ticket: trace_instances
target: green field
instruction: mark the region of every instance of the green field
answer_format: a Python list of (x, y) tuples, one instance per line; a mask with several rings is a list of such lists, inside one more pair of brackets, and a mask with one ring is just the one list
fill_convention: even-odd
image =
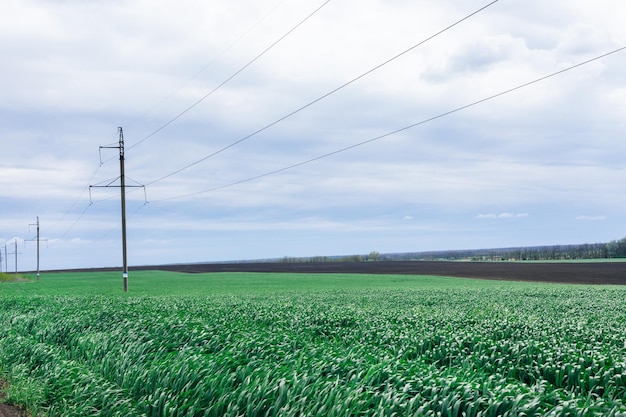
[(28, 406), (33, 415), (72, 416), (436, 416), (626, 415), (626, 290), (618, 287), (563, 286), (432, 277), (333, 274), (317, 275), (231, 273), (190, 275), (166, 272), (131, 272), (128, 295), (122, 291), (121, 273), (44, 274), (39, 282), (0, 282), (0, 370), (9, 384), (8, 401)]

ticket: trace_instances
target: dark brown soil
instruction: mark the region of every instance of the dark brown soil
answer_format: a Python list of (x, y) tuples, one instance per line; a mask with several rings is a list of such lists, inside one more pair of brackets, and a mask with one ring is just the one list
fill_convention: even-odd
[(25, 417), (28, 415), (20, 409), (14, 406), (12, 406), (0, 403), (0, 417)]
[(4, 392), (6, 384), (0, 380), (0, 417), (27, 417), (27, 415), (24, 411), (17, 407), (1, 403), (5, 397)]
[[(626, 262), (512, 262), (508, 261), (492, 262), (406, 261), (373, 261), (369, 262), (259, 262), (223, 263), (208, 263), (132, 266), (130, 270), (160, 270), (190, 273), (237, 272), (332, 273), (382, 274), (426, 275), (503, 280), (581, 284), (599, 284), (626, 285)], [(121, 268), (98, 268), (96, 269), (75, 269), (70, 271), (113, 271)]]
[(236, 263), (169, 265), (134, 268), (146, 270), (151, 269), (193, 273), (220, 272), (278, 272), (301, 273), (349, 273), (427, 275), (521, 281), (584, 284), (603, 284), (626, 285), (626, 262), (573, 262), (543, 263), (521, 262), (454, 262), (432, 261), (378, 261), (372, 262), (275, 263)]

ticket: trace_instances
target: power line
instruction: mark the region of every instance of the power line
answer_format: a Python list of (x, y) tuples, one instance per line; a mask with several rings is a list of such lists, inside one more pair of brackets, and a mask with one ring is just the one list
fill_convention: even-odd
[(56, 225), (65, 219), (65, 218), (75, 206), (89, 188), (89, 185), (93, 180), (102, 166), (102, 164), (100, 164), (93, 173), (89, 180), (89, 181), (88, 185), (83, 188), (80, 192), (78, 196), (72, 203), (70, 206), (62, 216), (57, 222), (53, 224), (52, 228), (56, 227)]
[(67, 230), (57, 238), (52, 240), (53, 243), (50, 244), (50, 247), (54, 246), (57, 242), (65, 237), (83, 217), (87, 211), (92, 205), (93, 204), (88, 204), (83, 210), (75, 221), (71, 224), (69, 228), (65, 229)]
[[(100, 154), (100, 163), (91, 176), (87, 184), (80, 192), (78, 196), (72, 203), (59, 220), (54, 223), (51, 227), (53, 230), (58, 224), (64, 220), (67, 215), (71, 212), (78, 202), (83, 196), (86, 191), (90, 189), (90, 185), (97, 174), (101, 168), (108, 160), (102, 160), (102, 156)], [(79, 216), (66, 231), (62, 233), (61, 238), (67, 235), (77, 222), (82, 218), (89, 206), (87, 206), (81, 213)]]
[(331, 1), (332, 0), (326, 0), (325, 2), (292, 28), (250, 61), (232, 75), (225, 80), (216, 87), (168, 121), (160, 127), (133, 145), (128, 148), (129, 150), (137, 146), (155, 135), (170, 125), (203, 101), (238, 75), (260, 58), (307, 21)]
[[(58, 221), (57, 221), (50, 227), (53, 229), (66, 218), (68, 214), (72, 211), (80, 199), (82, 198), (86, 191), (89, 191), (89, 203), (72, 223), (64, 232), (60, 234), (58, 238), (53, 239), (49, 247), (53, 247), (60, 240), (64, 238), (84, 216), (89, 208), (95, 203), (99, 202), (101, 201), (94, 201), (91, 197), (91, 184), (103, 165), (107, 162), (116, 158), (102, 159), (102, 155), (100, 151), (100, 163), (91, 176), (88, 182), (88, 185), (81, 190), (78, 196)], [(100, 185), (106, 182), (112, 182), (118, 179), (119, 177), (114, 178), (116, 179), (102, 181), (95, 185)], [(116, 143), (112, 143), (103, 147), (113, 147)], [(114, 196), (109, 199), (115, 198)]]
[[(92, 200), (90, 196), (90, 202), (82, 211), (76, 219), (58, 238), (52, 239), (52, 243), (48, 247), (52, 247), (67, 235), (84, 216), (89, 208), (95, 204), (110, 200), (114, 200), (118, 197), (114, 196), (106, 199), (96, 200)], [(127, 192), (131, 193), (139, 187), (137, 187)], [(142, 207), (147, 204), (147, 198), (142, 206)], [(141, 189), (143, 187), (145, 192), (145, 188), (142, 185)], [(132, 219), (132, 215), (128, 217)], [(146, 197), (144, 192), (144, 197)], [(87, 187), (88, 189), (91, 187)], [(131, 181), (135, 182), (134, 180)]]
[(189, 197), (230, 187), (273, 175), (341, 153), (399, 133), (450, 115), (524, 88), (556, 76), (601, 59), (620, 52), (626, 50), (626, 46), (568, 67), (550, 74), (525, 83), (462, 106), (429, 118), (364, 141), (303, 161), (278, 169), (227, 184), (200, 191), (179, 196), (161, 199), (151, 201), (156, 203)]
[(407, 49), (371, 69), (312, 101), (269, 124), (242, 138), (202, 158), (170, 173), (148, 183), (145, 185), (151, 185), (158, 182), (175, 175), (227, 150), (241, 143), (266, 130), (307, 108), (348, 86), (361, 79), (413, 50), (467, 20), (489, 7), (498, 2), (500, 0), (495, 0), (450, 25)]
[[(132, 121), (132, 122), (127, 125), (131, 125), (131, 126), (151, 112), (153, 110), (174, 96), (179, 91), (186, 86), (193, 80), (209, 68), (238, 43), (249, 34), (276, 10), (280, 6), (287, 0), (282, 0), (277, 3), (260, 19), (234, 41), (227, 46), (205, 65), (182, 84), (177, 90), (161, 100)], [(134, 145), (127, 147), (128, 151), (141, 143), (142, 142), (139, 142)], [(142, 139), (147, 141), (147, 138)]]
[[(80, 192), (78, 196), (72, 203), (60, 219), (51, 226), (51, 229), (55, 229), (56, 225), (63, 221), (67, 216), (73, 209), (81, 198), (82, 198), (86, 191), (90, 190), (90, 185), (102, 166), (106, 161), (101, 161), (99, 165), (90, 177), (88, 185), (83, 188)], [(50, 247), (54, 246), (57, 241), (64, 238), (82, 218), (86, 212), (93, 203), (90, 197), (90, 202), (82, 211), (74, 222), (57, 238), (59, 240), (53, 241)]]
[[(216, 62), (233, 47), (265, 20), (269, 16), (286, 0), (281, 0), (267, 13), (246, 31), (224, 49), (208, 63), (188, 79), (174, 92), (170, 94), (151, 107), (142, 114), (134, 119), (129, 125), (132, 125), (169, 99), (177, 92), (189, 84), (193, 80), (210, 67)], [(165, 128), (212, 94), (237, 75), (267, 51), (267, 50), (255, 58), (244, 67), (217, 87), (162, 126), (133, 145), (126, 147), (126, 151), (134, 148), (150, 138)], [(117, 158), (112, 157), (102, 161), (101, 159), (101, 165)], [(282, 38), (272, 45), (269, 49), (282, 40)], [(327, 1), (322, 7), (329, 2)]]
[[(117, 226), (110, 229), (105, 233), (101, 236), (99, 238), (95, 239), (95, 242), (101, 242), (106, 238), (112, 233), (116, 231), (120, 230), (121, 226)], [(132, 219), (137, 213), (145, 207), (148, 203), (147, 202), (137, 207), (131, 214), (127, 216), (128, 220)]]

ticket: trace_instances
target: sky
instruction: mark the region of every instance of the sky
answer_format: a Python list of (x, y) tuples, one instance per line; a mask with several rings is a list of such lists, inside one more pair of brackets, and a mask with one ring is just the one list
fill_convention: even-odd
[(626, 57), (625, 2), (618, 0), (579, 1), (575, 0), (423, 1), (395, 0), (182, 0), (178, 1), (3, 0), (0, 5), (0, 242), (3, 269), (14, 271), (16, 247), (19, 271), (36, 269), (36, 222), (40, 223), (40, 269), (122, 266), (120, 190), (119, 127), (123, 129), (126, 189), (128, 256), (129, 266), (176, 263), (298, 257), (608, 242), (626, 236)]

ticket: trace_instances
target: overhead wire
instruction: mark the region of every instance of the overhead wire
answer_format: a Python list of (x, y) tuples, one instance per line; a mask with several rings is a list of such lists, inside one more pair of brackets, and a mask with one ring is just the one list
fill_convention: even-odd
[(129, 150), (139, 145), (152, 137), (170, 125), (195, 107), (222, 87), (237, 76), (247, 68), (263, 56), (312, 17), (332, 0), (326, 0), (325, 2), (284, 34), (251, 60), (233, 74), (199, 99), (172, 118), (154, 131), (133, 145), (127, 148)]
[(58, 237), (54, 239), (50, 239), (52, 240), (52, 243), (48, 246), (51, 247), (53, 246), (65, 237), (83, 217), (87, 211), (92, 205), (93, 204), (88, 204), (83, 210), (75, 221)]
[(151, 203), (156, 203), (178, 199), (190, 197), (227, 188), (256, 180), (273, 175), (305, 165), (362, 146), (416, 127), (436, 120), (475, 106), (551, 78), (609, 56), (620, 52), (626, 50), (626, 46), (624, 46), (603, 54), (541, 77), (470, 103), (423, 120), (375, 137), (328, 153), (303, 161), (281, 168), (227, 184), (196, 192), (178, 196), (154, 200)]
[(316, 99), (289, 113), (269, 124), (238, 140), (198, 160), (145, 184), (148, 186), (156, 183), (173, 176), (205, 161), (245, 141), (272, 127), (315, 104), (381, 68), (431, 40), (481, 12), (499, 1), (495, 0), (453, 23), (441, 30), (414, 45), (390, 58), (358, 76), (328, 92)]
[[(95, 242), (100, 242), (104, 240), (106, 238), (112, 233), (121, 229), (121, 225), (117, 225), (109, 230), (101, 236), (99, 238), (95, 239)], [(127, 220), (128, 220), (132, 219), (135, 215), (147, 205), (147, 203), (144, 203), (136, 208), (131, 214), (127, 216)]]
[[(95, 170), (91, 176), (88, 182), (88, 186), (83, 187), (78, 196), (72, 203), (59, 220), (58, 220), (50, 227), (53, 229), (66, 218), (68, 214), (72, 211), (78, 202), (83, 196), (87, 190), (91, 187), (89, 186), (101, 168), (103, 164), (102, 160), (101, 162)], [(82, 218), (91, 205), (91, 201), (82, 211), (77, 218), (64, 232), (59, 235), (58, 240), (53, 240), (53, 243), (49, 244), (49, 248), (50, 247), (54, 246), (59, 240), (64, 238)]]
[[(131, 126), (168, 100), (172, 98), (176, 93), (188, 85), (192, 81), (209, 68), (257, 27), (281, 5), (288, 0), (282, 0), (277, 3), (264, 15), (242, 34), (236, 39), (223, 49), (212, 59), (199, 70), (178, 87), (175, 91), (166, 96), (128, 124)], [(127, 148), (129, 150), (139, 145), (142, 142), (139, 142)]]
[[(66, 216), (70, 213), (75, 206), (89, 188), (89, 184), (88, 186), (83, 187), (78, 197), (74, 200), (70, 206), (56, 223), (54, 223), (52, 227), (54, 228), (57, 224), (64, 220)], [(101, 165), (99, 165), (94, 172), (90, 178), (88, 183), (90, 184), (93, 180), (97, 174), (101, 167)]]
[[(244, 33), (224, 49), (211, 61), (198, 71), (179, 88), (178, 91), (185, 86), (208, 68), (229, 50), (238, 43), (271, 14), (282, 4), (287, 0), (281, 0), (267, 13)], [(263, 53), (247, 64), (248, 67), (256, 60), (283, 39), (290, 33), (316, 13), (331, 0), (328, 0), (291, 30), (263, 52)], [(90, 197), (90, 203), (82, 210), (77, 219), (56, 239), (61, 239), (65, 237), (83, 217), (87, 211), (95, 203)], [(81, 190), (79, 195), (63, 215), (53, 226), (53, 228), (59, 223), (71, 212), (86, 191), (90, 189), (89, 184)], [(117, 158), (117, 155), (103, 160), (101, 155), (100, 163), (90, 178), (88, 183), (91, 184), (101, 167), (106, 163)], [(214, 90), (188, 108), (169, 122), (168, 125), (188, 111), (215, 91)], [(164, 125), (159, 129), (132, 146), (126, 148), (126, 150), (130, 150), (160, 131), (166, 126)], [(145, 112), (141, 117), (148, 113), (163, 102), (164, 99)], [(233, 75), (230, 79), (223, 83), (218, 88), (233, 78), (247, 67), (243, 67), (239, 72)], [(50, 246), (53, 246), (59, 240), (55, 240)], [(137, 120), (136, 118), (133, 123)]]

